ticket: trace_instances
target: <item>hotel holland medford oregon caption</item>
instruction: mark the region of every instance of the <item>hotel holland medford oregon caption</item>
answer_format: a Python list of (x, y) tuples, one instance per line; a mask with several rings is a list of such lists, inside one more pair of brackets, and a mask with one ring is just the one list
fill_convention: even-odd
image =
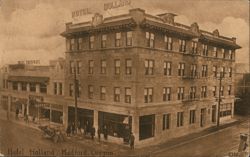
[[(234, 109), (234, 84), (235, 50), (241, 48), (236, 43), (236, 38), (222, 37), (217, 29), (212, 32), (200, 30), (198, 24), (194, 23), (188, 26), (175, 22), (175, 14), (167, 13), (154, 16), (146, 13), (143, 9), (130, 9), (127, 14), (105, 18), (97, 12), (88, 22), (78, 23), (66, 23), (66, 30), (61, 34), (66, 40), (65, 67), (63, 85), (63, 96), (64, 100), (57, 103), (62, 108), (63, 116), (62, 120), (65, 127), (74, 120), (75, 108), (74, 101), (74, 71), (76, 71), (76, 77), (79, 86), (77, 94), (78, 100), (78, 120), (82, 126), (88, 123), (103, 131), (103, 127), (107, 126), (109, 136), (107, 140), (122, 144), (131, 131), (135, 136), (135, 146), (138, 147), (161, 142), (180, 136), (200, 131), (215, 125), (220, 115), (220, 124), (232, 118)], [(220, 113), (218, 114), (218, 94), (221, 94)], [(223, 76), (220, 89), (218, 78)]]

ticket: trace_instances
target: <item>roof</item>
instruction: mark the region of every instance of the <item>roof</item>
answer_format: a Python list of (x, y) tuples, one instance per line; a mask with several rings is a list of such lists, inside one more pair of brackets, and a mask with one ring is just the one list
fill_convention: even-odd
[(49, 81), (49, 77), (44, 77), (30, 76), (9, 76), (8, 79), (8, 81), (13, 81), (24, 82), (28, 82), (41, 83), (45, 83)]
[(64, 32), (61, 34), (62, 36), (73, 35), (78, 35), (80, 33), (99, 32), (97, 31), (111, 31), (115, 29), (129, 28), (134, 27), (136, 26), (136, 22), (131, 18), (126, 18), (128, 19), (122, 19), (122, 20), (104, 23), (101, 24), (97, 26), (96, 27), (92, 26), (81, 27), (73, 29), (69, 29)]

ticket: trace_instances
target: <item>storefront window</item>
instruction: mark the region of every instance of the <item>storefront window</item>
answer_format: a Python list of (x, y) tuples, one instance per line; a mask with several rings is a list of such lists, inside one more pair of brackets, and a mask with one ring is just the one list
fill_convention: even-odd
[(139, 140), (148, 139), (146, 138), (154, 137), (155, 123), (155, 115), (147, 115), (145, 116), (141, 116), (139, 119)]

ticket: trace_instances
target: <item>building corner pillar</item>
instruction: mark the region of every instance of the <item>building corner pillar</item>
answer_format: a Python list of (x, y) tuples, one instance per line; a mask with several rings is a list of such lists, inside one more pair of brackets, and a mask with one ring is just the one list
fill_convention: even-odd
[(96, 136), (98, 136), (97, 131), (99, 127), (98, 124), (99, 126), (98, 121), (98, 111), (96, 110), (94, 110), (94, 120), (93, 125), (96, 130)]

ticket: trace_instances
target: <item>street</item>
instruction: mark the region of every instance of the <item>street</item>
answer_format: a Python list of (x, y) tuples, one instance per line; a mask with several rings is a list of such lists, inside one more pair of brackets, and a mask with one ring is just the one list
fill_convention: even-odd
[(0, 142), (0, 151), (2, 154), (15, 156), (19, 155), (23, 156), (24, 155), (32, 156), (37, 155), (47, 155), (70, 156), (74, 155), (83, 156), (127, 156), (132, 155), (139, 156), (151, 156), (168, 157), (177, 156), (175, 157), (183, 156), (187, 157), (189, 156), (196, 157), (215, 156), (223, 156), (227, 155), (231, 152), (237, 152), (238, 147), (239, 143), (239, 137), (240, 133), (249, 133), (249, 121), (246, 121), (239, 124), (235, 124), (234, 126), (223, 129), (205, 136), (196, 138), (190, 141), (186, 141), (182, 143), (168, 147), (164, 147), (164, 144), (157, 146), (143, 148), (134, 150), (130, 150), (128, 147), (120, 146), (114, 144), (110, 144), (100, 143), (96, 141), (91, 141), (90, 139), (78, 140), (76, 142), (72, 139), (66, 141), (66, 142), (54, 144), (51, 140), (43, 138), (39, 130), (15, 123), (13, 121), (9, 121), (2, 119), (0, 121)]

